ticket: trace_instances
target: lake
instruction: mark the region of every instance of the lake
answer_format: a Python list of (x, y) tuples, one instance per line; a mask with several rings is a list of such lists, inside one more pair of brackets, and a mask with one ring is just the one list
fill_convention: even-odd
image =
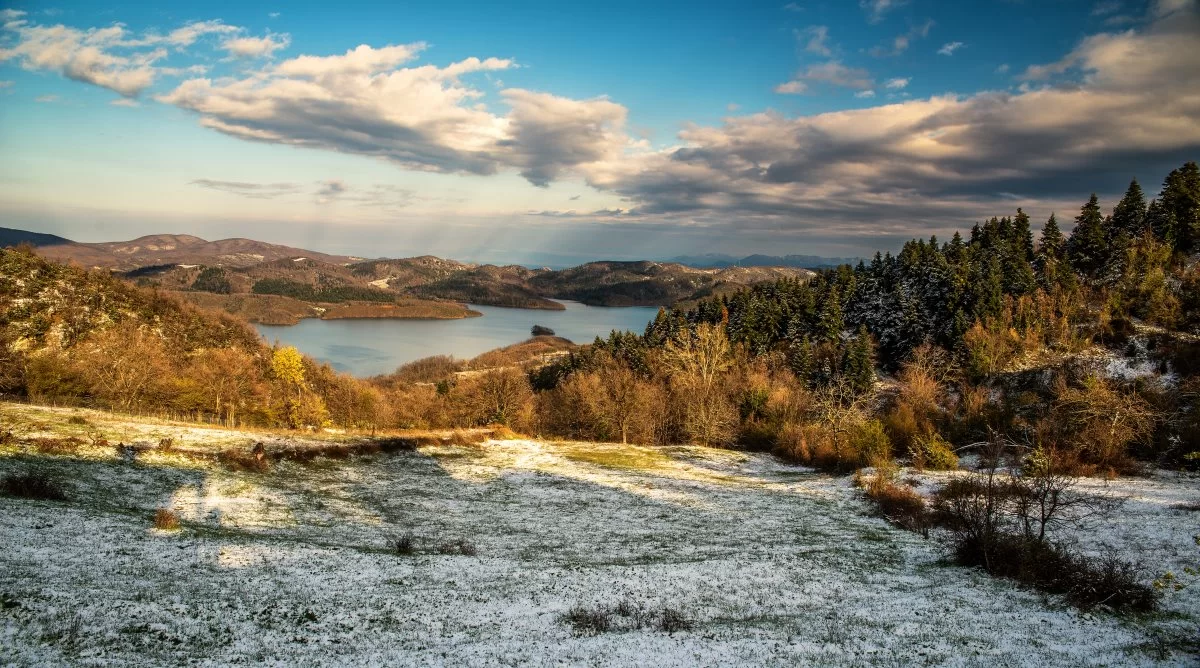
[(630, 330), (640, 334), (657, 313), (657, 307), (594, 307), (575, 302), (563, 301), (566, 311), (552, 311), (471, 305), (470, 309), (483, 313), (482, 317), (448, 320), (348, 319), (329, 320), (305, 319), (292, 326), (254, 325), (267, 342), (294, 346), (308, 356), (328, 363), (336, 369), (361, 377), (387, 373), (408, 362), (435, 355), (451, 355), (460, 359), (469, 359), (484, 352), (529, 339), (532, 325), (539, 324), (553, 329), (557, 335), (578, 343), (590, 343), (597, 336), (606, 337), (613, 330)]

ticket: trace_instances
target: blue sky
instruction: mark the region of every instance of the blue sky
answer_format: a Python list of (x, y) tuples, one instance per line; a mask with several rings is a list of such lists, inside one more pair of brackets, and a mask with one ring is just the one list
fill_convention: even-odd
[(1023, 205), (1036, 219), (1072, 213), (1093, 189), (1111, 199), (1136, 175), (1152, 192), (1166, 171), (1200, 153), (1198, 67), (1181, 54), (1200, 51), (1196, 4), (1191, 0), (943, 3), (866, 0), (859, 2), (685, 3), (373, 3), (0, 3), (0, 223), (87, 240), (111, 240), (155, 232), (185, 232), (209, 238), (244, 236), (369, 256), (433, 253), (469, 260), (566, 263), (601, 258), (663, 257), (704, 252), (851, 255), (894, 249), (908, 237), (947, 233)]

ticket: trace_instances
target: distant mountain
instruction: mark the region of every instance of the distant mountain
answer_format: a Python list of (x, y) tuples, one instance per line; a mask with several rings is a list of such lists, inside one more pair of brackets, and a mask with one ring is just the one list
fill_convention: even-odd
[(25, 242), (37, 247), (51, 246), (75, 243), (67, 239), (54, 235), (0, 227), (0, 248), (20, 245)]
[(860, 258), (843, 258), (801, 255), (772, 256), (756, 254), (740, 258), (723, 254), (706, 254), (695, 256), (678, 256), (669, 261), (692, 267), (699, 268), (756, 267), (798, 267), (808, 269), (817, 269), (830, 268), (846, 264), (857, 264)]
[[(678, 262), (593, 262), (561, 270), (510, 265), (470, 264), (428, 256), (399, 259), (366, 260), (244, 239), (206, 240), (190, 235), (155, 234), (128, 241), (82, 244), (53, 236), (10, 230), (19, 241), (45, 239), (36, 246), (38, 254), (50, 260), (115, 271), (127, 280), (185, 293), (210, 292), (222, 295), (270, 295), (292, 298), (306, 303), (389, 302), (400, 298), (424, 300), (431, 309), (433, 302), (444, 301), (527, 308), (562, 309), (557, 300), (576, 300), (593, 306), (667, 306), (726, 293), (739, 287), (784, 278), (812, 276), (798, 261), (787, 267), (781, 262), (732, 263), (701, 268)], [(704, 256), (712, 262), (720, 257)]]
[(128, 271), (143, 267), (157, 265), (188, 264), (231, 267), (248, 267), (266, 262), (303, 257), (331, 264), (348, 264), (362, 259), (353, 257), (332, 255), (296, 248), (241, 238), (208, 241), (191, 235), (158, 234), (145, 236), (129, 241), (94, 243), (65, 242), (57, 245), (38, 245), (40, 255), (59, 262), (73, 262), (85, 267)]

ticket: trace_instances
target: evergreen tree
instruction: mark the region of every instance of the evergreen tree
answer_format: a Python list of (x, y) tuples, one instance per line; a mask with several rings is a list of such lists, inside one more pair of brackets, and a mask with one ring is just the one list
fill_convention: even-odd
[(1081, 212), (1076, 218), (1076, 225), (1067, 244), (1067, 256), (1072, 266), (1082, 275), (1093, 278), (1098, 275), (1108, 259), (1108, 235), (1096, 194), (1092, 194), (1088, 202), (1081, 208)]
[(1112, 233), (1117, 234), (1123, 234), (1131, 240), (1140, 237), (1145, 227), (1147, 206), (1143, 192), (1138, 182), (1135, 178), (1130, 184), (1124, 196), (1114, 209), (1112, 216)]
[(1033, 259), (1033, 239), (1028, 216), (1018, 207), (1017, 215), (1012, 221), (1009, 233), (1009, 247), (1003, 255), (1004, 286), (1006, 293), (1019, 296), (1032, 292), (1036, 287), (1036, 278), (1030, 263)]
[(843, 365), (843, 373), (852, 387), (859, 392), (865, 392), (873, 386), (875, 380), (874, 365), (874, 358), (870, 335), (865, 327), (860, 327), (856, 338), (847, 348)]
[(801, 382), (809, 383), (813, 366), (813, 354), (812, 345), (810, 339), (806, 336), (800, 339), (794, 340), (789, 347), (788, 356), (789, 367)]
[(839, 290), (835, 284), (827, 292), (818, 323), (818, 331), (823, 338), (830, 341), (837, 341), (844, 328), (844, 323)]
[(1182, 167), (1172, 171), (1165, 180), (1159, 199), (1159, 205), (1163, 210), (1159, 215), (1160, 237), (1172, 244), (1176, 250), (1187, 253), (1200, 246), (1200, 169), (1195, 162), (1188, 162)]

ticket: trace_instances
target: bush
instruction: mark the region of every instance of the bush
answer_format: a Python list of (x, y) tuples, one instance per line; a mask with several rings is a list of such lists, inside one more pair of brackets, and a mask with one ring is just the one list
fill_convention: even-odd
[(883, 472), (879, 472), (864, 485), (864, 493), (874, 503), (879, 514), (885, 519), (902, 528), (928, 536), (931, 520), (925, 501), (912, 487), (894, 482)]
[(954, 557), (959, 564), (980, 567), (993, 575), (1009, 578), (1048, 593), (1062, 595), (1072, 604), (1085, 610), (1101, 606), (1122, 612), (1148, 612), (1156, 609), (1160, 594), (1151, 586), (1142, 582), (1137, 567), (1113, 556), (1093, 557), (1074, 552), (1062, 546), (1012, 533), (997, 533), (987, 540), (961, 533), (954, 547)]
[(531, 335), (536, 337), (539, 336), (555, 336), (555, 333), (553, 329), (540, 325), (535, 324), (531, 329)]
[(159, 530), (166, 531), (175, 531), (180, 529), (180, 521), (178, 515), (174, 512), (165, 508), (159, 508), (154, 515), (154, 527)]
[(564, 617), (564, 621), (571, 625), (576, 635), (595, 635), (608, 632), (612, 627), (612, 614), (608, 609), (600, 607), (590, 609), (582, 606), (575, 606)]
[(693, 626), (692, 621), (687, 618), (681, 611), (673, 608), (664, 608), (661, 612), (658, 629), (669, 634), (679, 631), (691, 630)]
[(53, 479), (41, 473), (29, 473), (25, 474), (7, 474), (0, 482), (0, 492), (6, 495), (19, 498), (62, 501), (67, 500), (67, 495), (60, 485)]
[(440, 554), (451, 555), (476, 556), (477, 550), (474, 544), (465, 539), (459, 539), (439, 545), (437, 550)]
[(909, 453), (912, 458), (914, 467), (920, 470), (956, 470), (958, 466), (958, 457), (953, 451), (950, 444), (937, 433), (933, 433), (926, 436), (919, 437), (912, 442)]
[(393, 538), (389, 543), (390, 548), (394, 550), (399, 555), (408, 556), (416, 553), (416, 539), (413, 533), (407, 532)]

